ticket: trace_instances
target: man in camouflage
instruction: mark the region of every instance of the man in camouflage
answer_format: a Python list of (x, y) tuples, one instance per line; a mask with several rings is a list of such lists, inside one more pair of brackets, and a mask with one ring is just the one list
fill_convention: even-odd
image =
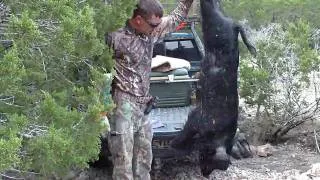
[(180, 0), (177, 6), (169, 16), (163, 17), (163, 9), (161, 4), (156, 0), (139, 0), (137, 7), (134, 11), (132, 18), (128, 20), (125, 27), (108, 34), (106, 38), (107, 43), (114, 51), (115, 66), (116, 74), (113, 81), (112, 90), (112, 95), (116, 106), (109, 120), (111, 129), (108, 140), (114, 166), (113, 171), (113, 180), (138, 179), (149, 180), (152, 160), (152, 130), (151, 123), (144, 112), (147, 107), (147, 103), (153, 98), (149, 94), (149, 77), (151, 70), (151, 62), (154, 43), (167, 33), (175, 30), (176, 26), (185, 19), (193, 0)]

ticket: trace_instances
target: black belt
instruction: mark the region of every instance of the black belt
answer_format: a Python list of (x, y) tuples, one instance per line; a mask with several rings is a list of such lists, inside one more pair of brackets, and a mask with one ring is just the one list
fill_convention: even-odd
[(150, 102), (151, 98), (152, 99), (154, 98), (150, 95), (146, 96), (137, 96), (132, 94), (128, 92), (126, 92), (120, 89), (117, 89), (118, 93), (122, 94), (120, 95), (123, 96), (127, 97), (130, 101), (135, 102), (142, 104), (146, 104), (146, 103)]
[(131, 100), (132, 100), (136, 102), (141, 104), (145, 104), (149, 102), (152, 98), (152, 96), (139, 96), (129, 95)]

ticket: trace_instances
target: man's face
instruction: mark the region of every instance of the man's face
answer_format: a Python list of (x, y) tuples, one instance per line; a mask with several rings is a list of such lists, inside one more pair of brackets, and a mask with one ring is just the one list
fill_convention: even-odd
[(160, 17), (153, 15), (147, 18), (143, 17), (138, 15), (135, 19), (139, 26), (137, 29), (140, 32), (147, 35), (150, 35), (153, 31), (161, 22), (162, 21)]

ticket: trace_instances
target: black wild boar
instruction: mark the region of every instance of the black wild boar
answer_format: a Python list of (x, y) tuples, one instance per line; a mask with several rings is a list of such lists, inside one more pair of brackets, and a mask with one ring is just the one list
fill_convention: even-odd
[(176, 149), (191, 151), (195, 146), (199, 151), (199, 161), (202, 175), (208, 177), (214, 169), (226, 170), (229, 166), (230, 162), (230, 156), (233, 144), (233, 139), (237, 130), (238, 110), (238, 94), (237, 85), (239, 58), (238, 38), (239, 32), (250, 53), (256, 55), (256, 50), (248, 41), (242, 27), (223, 15), (220, 10), (218, 0), (200, 0), (202, 23), (202, 27), (205, 50), (205, 57), (201, 63), (201, 67), (198, 94), (198, 103), (196, 108), (190, 112), (188, 119), (182, 131), (172, 142), (172, 147)]

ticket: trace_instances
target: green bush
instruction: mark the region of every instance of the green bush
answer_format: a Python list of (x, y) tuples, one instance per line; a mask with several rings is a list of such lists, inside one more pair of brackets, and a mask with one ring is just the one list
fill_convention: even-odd
[(111, 79), (106, 73), (112, 73), (113, 62), (111, 57), (112, 53), (109, 48), (105, 45), (104, 38), (105, 33), (112, 31), (124, 25), (126, 19), (131, 15), (135, 2), (130, 0), (116, 0), (106, 3), (102, 1), (90, 0), (86, 1), (68, 0), (57, 1), (53, 0), (44, 1), (32, 0), (7, 0), (3, 2), (11, 9), (11, 15), (5, 38), (13, 41), (13, 46), (4, 52), (0, 60), (0, 173), (12, 169), (40, 173), (42, 177), (57, 176), (62, 176), (72, 168), (88, 168), (88, 162), (97, 159), (100, 148), (99, 134), (106, 129), (100, 119), (100, 113), (108, 111), (113, 107), (109, 92)]
[[(242, 56), (240, 66), (240, 95), (245, 101), (249, 105), (257, 108), (255, 117), (257, 121), (273, 121), (267, 123), (271, 127), (265, 127), (261, 133), (269, 132), (269, 137), (262, 137), (261, 140), (276, 141), (292, 129), (305, 122), (316, 118), (319, 111), (316, 104), (318, 103), (316, 90), (320, 84), (311, 83), (313, 74), (319, 72), (320, 58), (319, 52), (312, 45), (318, 43), (317, 40), (312, 38), (314, 31), (306, 21), (299, 21), (295, 23), (291, 23), (286, 26), (279, 24), (271, 24), (258, 30), (252, 32), (252, 38), (257, 47), (258, 53), (257, 57), (253, 57), (249, 55)], [(316, 89), (310, 91), (311, 86)]]

